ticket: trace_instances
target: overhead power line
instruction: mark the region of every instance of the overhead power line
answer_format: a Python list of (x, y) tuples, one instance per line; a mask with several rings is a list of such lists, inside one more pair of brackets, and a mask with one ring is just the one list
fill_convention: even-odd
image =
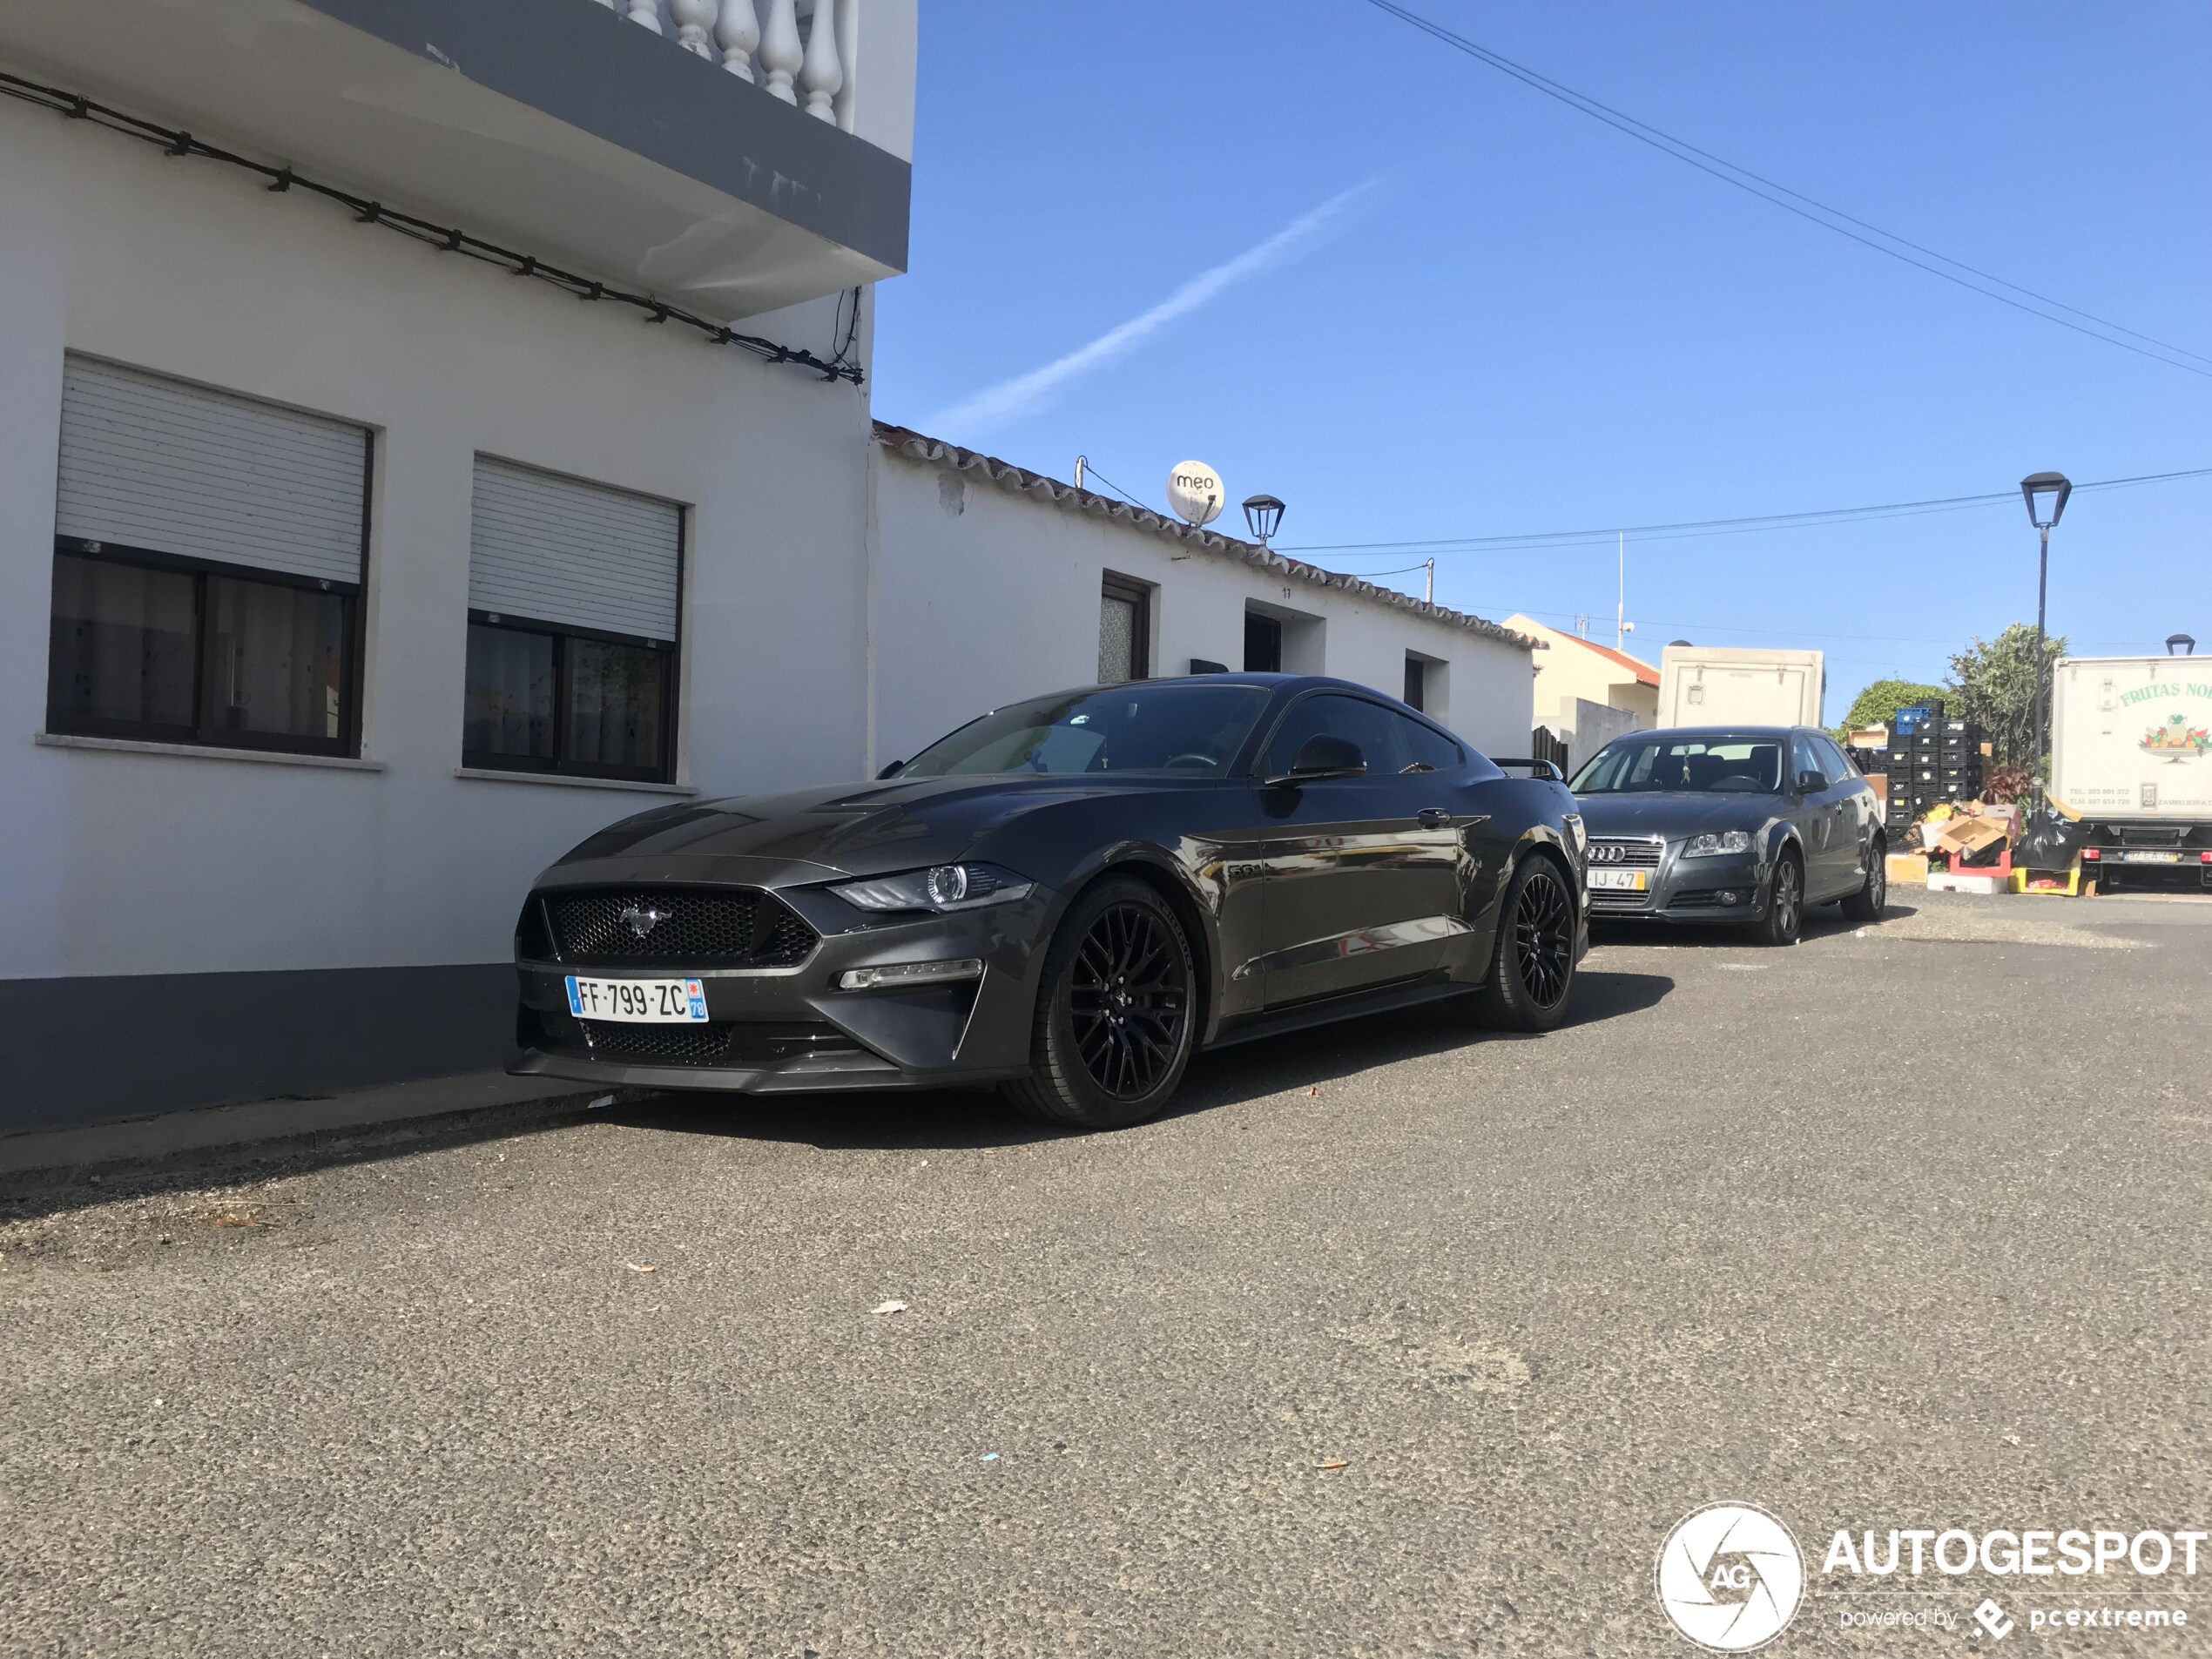
[(1910, 240), (1712, 153), (1493, 51), (1393, 0), (1367, 0), (1369, 3), (1439, 41), (1665, 154), (1815, 225), (1988, 299), (2088, 337), (2202, 377), (2212, 378), (2212, 358), (2097, 315)]
[[(2017, 489), (1857, 507), (1640, 525), (1599, 526), (1579, 529), (1482, 536), (1457, 536), (1349, 543), (1285, 545), (1284, 552), (1396, 553), (1420, 550), (1439, 553), (1526, 550), (1585, 544), (1611, 544), (1620, 536), (1643, 540), (1675, 539), (1815, 527), (1824, 524), (1953, 511), (2020, 501)], [(2212, 476), (2212, 467), (2075, 483), (2074, 492), (2084, 493)]]

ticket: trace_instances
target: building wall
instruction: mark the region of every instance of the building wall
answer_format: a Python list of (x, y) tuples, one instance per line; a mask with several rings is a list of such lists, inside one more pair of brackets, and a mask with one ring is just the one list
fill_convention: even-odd
[[(459, 779), (472, 458), (479, 451), (685, 503), (691, 510), (678, 779), (716, 794), (857, 774), (866, 747), (865, 479), (871, 444), (865, 392), (765, 363), (353, 222), (341, 208), (0, 99), (0, 1129), (498, 1062), (507, 1022), (505, 961), (515, 907), (536, 870), (596, 827), (668, 798), (649, 788)], [(339, 764), (108, 751), (44, 744), (61, 373), (66, 348), (360, 422), (374, 428), (362, 763)], [(252, 982), (210, 976), (331, 969), (325, 1000), (367, 999), (318, 1063), (272, 1055)], [(128, 1045), (128, 1018), (182, 1007), (173, 975), (190, 978), (193, 1026), (170, 1037), (198, 1048), (120, 1080), (101, 1052)], [(830, 345), (832, 301), (749, 325), (816, 350)], [(451, 1019), (452, 996), (475, 997), (489, 1019)], [(83, 995), (57, 1000), (50, 980), (71, 980)]]
[(1569, 768), (1570, 775), (1615, 738), (1649, 726), (1649, 723), (1629, 711), (1577, 698), (1570, 700), (1560, 716), (1561, 724), (1555, 729), (1569, 744)]
[(1108, 571), (1152, 585), (1152, 671), (1158, 676), (1190, 673), (1193, 658), (1242, 667), (1244, 614), (1249, 603), (1285, 617), (1285, 669), (1327, 673), (1400, 695), (1408, 651), (1435, 659), (1429, 711), (1480, 750), (1509, 756), (1526, 754), (1532, 725), (1530, 652), (1515, 645), (1375, 600), (1272, 573), (1122, 522), (1082, 514), (885, 448), (876, 462), (876, 763), (904, 758), (988, 708), (1042, 692), (1091, 683), (1096, 678), (1101, 583)]
[(1545, 641), (1550, 649), (1537, 655), (1534, 695), (1535, 720), (1554, 729), (1573, 723), (1573, 701), (1581, 698), (1630, 712), (1647, 728), (1656, 722), (1657, 686), (1641, 683), (1629, 670), (1584, 645), (1577, 636), (1552, 628), (1518, 613), (1506, 619), (1507, 626)]

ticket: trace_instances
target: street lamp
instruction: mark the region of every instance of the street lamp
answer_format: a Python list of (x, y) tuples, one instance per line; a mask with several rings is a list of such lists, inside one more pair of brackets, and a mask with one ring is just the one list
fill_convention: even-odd
[(1247, 499), (1241, 504), (1252, 536), (1264, 548), (1278, 529), (1285, 504), (1280, 500), (1269, 495), (1257, 495)]
[(2043, 802), (2043, 785), (2041, 776), (2045, 731), (2046, 614), (2049, 532), (2059, 523), (2071, 492), (2071, 483), (2062, 474), (2043, 471), (2026, 477), (2020, 486), (2029, 515), (2040, 535), (2038, 614), (2035, 640), (2033, 746), (2031, 763), (2034, 770), (2038, 806)]

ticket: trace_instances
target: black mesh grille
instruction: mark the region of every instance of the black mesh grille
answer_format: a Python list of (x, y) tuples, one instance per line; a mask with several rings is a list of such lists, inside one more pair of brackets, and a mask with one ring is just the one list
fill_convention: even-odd
[(670, 1024), (635, 1024), (580, 1021), (592, 1056), (610, 1061), (655, 1065), (712, 1066), (723, 1062), (731, 1045), (731, 1027), (728, 1022)]
[(752, 968), (796, 967), (812, 953), (819, 935), (773, 896), (745, 887), (714, 890), (633, 888), (558, 892), (543, 895), (554, 939), (563, 961), (672, 966), (711, 964)]
[(718, 1022), (666, 1024), (578, 1021), (563, 1012), (525, 1010), (520, 1036), (524, 1046), (613, 1062), (642, 1065), (746, 1068), (768, 1066), (806, 1055), (855, 1055), (863, 1052), (851, 1038), (826, 1022)]

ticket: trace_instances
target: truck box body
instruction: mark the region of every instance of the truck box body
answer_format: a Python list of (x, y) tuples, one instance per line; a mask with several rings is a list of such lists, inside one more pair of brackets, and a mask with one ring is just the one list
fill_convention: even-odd
[(2051, 796), (2084, 818), (2105, 820), (2212, 820), (2212, 658), (2148, 657), (2068, 659), (2056, 667), (2054, 686)]
[(1824, 699), (1824, 653), (1814, 651), (1669, 646), (1663, 651), (1656, 725), (1661, 727), (1715, 725), (1821, 725)]
[(2050, 797), (2080, 818), (2083, 869), (2098, 868), (2106, 887), (2175, 883), (2212, 892), (2212, 660), (2190, 657), (2148, 656), (2063, 660), (2054, 671)]

